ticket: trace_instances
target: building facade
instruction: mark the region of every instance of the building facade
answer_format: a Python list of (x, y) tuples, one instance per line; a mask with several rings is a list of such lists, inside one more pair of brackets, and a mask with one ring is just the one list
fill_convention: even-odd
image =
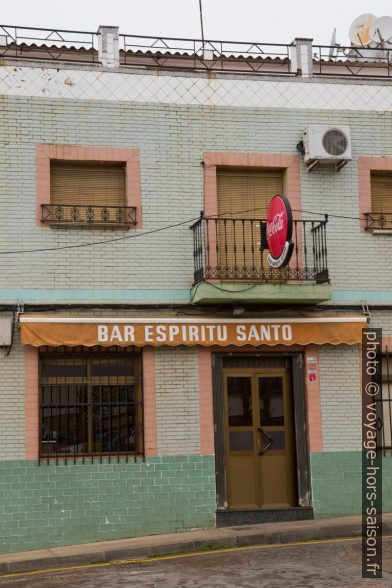
[[(390, 273), (392, 201), (392, 103), (388, 68), (382, 60), (338, 60), (315, 53), (308, 39), (257, 54), (260, 48), (179, 42), (166, 51), (152, 40), (119, 36), (117, 28), (102, 26), (97, 34), (76, 34), (61, 41), (44, 33), (3, 28), (0, 37), (1, 136), (0, 237), (1, 384), (0, 389), (0, 545), (3, 552), (233, 524), (355, 514), (361, 513), (361, 333), (366, 324), (381, 327), (385, 355), (392, 338), (392, 283)], [(269, 201), (276, 194), (286, 194), (293, 211), (293, 255), (287, 268), (271, 269), (263, 243), (262, 229)], [(304, 131), (312, 125), (332, 130), (347, 129), (351, 155), (325, 164), (316, 157), (306, 163), (303, 154)], [(391, 409), (389, 387), (389, 359), (386, 354), (383, 371), (384, 408), (383, 461), (384, 511), (392, 510)]]

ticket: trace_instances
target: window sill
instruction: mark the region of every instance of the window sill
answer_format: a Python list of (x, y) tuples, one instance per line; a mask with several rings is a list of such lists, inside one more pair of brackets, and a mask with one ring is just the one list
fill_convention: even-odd
[(41, 221), (42, 224), (56, 229), (86, 229), (90, 230), (99, 229), (99, 230), (106, 229), (117, 229), (128, 230), (136, 225), (132, 223), (127, 224), (117, 223), (93, 223), (93, 224), (69, 222), (47, 221)]
[(369, 228), (365, 229), (370, 233), (376, 235), (392, 235), (392, 229), (374, 228)]

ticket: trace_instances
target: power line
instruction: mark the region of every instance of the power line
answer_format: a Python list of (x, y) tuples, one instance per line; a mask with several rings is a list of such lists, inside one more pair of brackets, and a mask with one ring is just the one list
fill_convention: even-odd
[(320, 216), (327, 214), (328, 217), (339, 218), (343, 219), (356, 220), (360, 220), (365, 221), (367, 217), (358, 217), (346, 215), (340, 215), (332, 213), (323, 213), (305, 210), (303, 209), (291, 209), (295, 212), (298, 212)]
[[(202, 216), (198, 216), (180, 222), (135, 234), (119, 237), (86, 243), (83, 243), (52, 247), (46, 247), (31, 249), (25, 249), (5, 251), (0, 251), (0, 256), (7, 255), (12, 255), (28, 253), (34, 253), (50, 251), (55, 251), (73, 249), (88, 247), (105, 244), (146, 236), (181, 226), (199, 220)], [(219, 216), (243, 214), (249, 212), (266, 211), (266, 207), (255, 208), (233, 212), (227, 211), (219, 215)], [(328, 213), (328, 217), (353, 220), (367, 220), (363, 217), (358, 217), (343, 215), (339, 215), (332, 213)], [(293, 209), (293, 212), (299, 212), (319, 216), (323, 216), (323, 213), (301, 209)], [(217, 218), (215, 217), (202, 217), (205, 218)]]
[(80, 248), (110, 243), (144, 236), (152, 234), (172, 228), (187, 224), (199, 219), (201, 217), (195, 217), (181, 222), (169, 225), (141, 233), (138, 233), (131, 235), (87, 243), (67, 245), (56, 247), (52, 247), (31, 249), (8, 251), (0, 251), (0, 255), (7, 255), (25, 253), (30, 253), (62, 250), (74, 248)]
[[(346, 219), (353, 220), (361, 220), (365, 221), (366, 217), (353, 216), (345, 215), (341, 215), (332, 213), (323, 213), (319, 211), (311, 211), (303, 209), (292, 209), (293, 212), (297, 212), (314, 215), (321, 217), (326, 215), (325, 214), (329, 217)], [(261, 207), (255, 208), (234, 212), (224, 212), (217, 216), (224, 216), (228, 214), (233, 214), (231, 215), (240, 214), (251, 212), (262, 211), (267, 212), (268, 206)]]

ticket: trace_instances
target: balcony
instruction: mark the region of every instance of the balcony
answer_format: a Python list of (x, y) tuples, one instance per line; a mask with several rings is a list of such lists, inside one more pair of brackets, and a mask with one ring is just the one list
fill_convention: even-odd
[(371, 213), (365, 213), (366, 225), (366, 230), (370, 231), (374, 233), (392, 233), (392, 212), (388, 212), (378, 213), (375, 212)]
[(136, 224), (136, 208), (128, 206), (105, 206), (91, 205), (41, 204), (41, 222), (56, 227), (89, 227), (106, 228), (110, 227), (115, 228), (128, 228)]
[(263, 234), (264, 221), (260, 219), (245, 219), (201, 216), (199, 220), (192, 226), (194, 243), (194, 268), (193, 303), (198, 304), (225, 303), (317, 303), (331, 298), (331, 291), (327, 260), (327, 246), (326, 233), (328, 220), (327, 216), (322, 220), (294, 220), (292, 240), (294, 245), (293, 254), (288, 266), (281, 268), (272, 268), (267, 261), (268, 252)]

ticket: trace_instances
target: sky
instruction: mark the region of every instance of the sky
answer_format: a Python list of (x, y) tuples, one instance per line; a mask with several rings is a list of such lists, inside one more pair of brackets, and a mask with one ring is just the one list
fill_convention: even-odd
[[(289, 43), (296, 37), (310, 37), (320, 44), (329, 44), (333, 29), (337, 27), (337, 41), (341, 44), (349, 44), (348, 34), (351, 22), (360, 14), (371, 12), (377, 16), (392, 16), (392, 2), (385, 0), (329, 0), (323, 3), (311, 0), (202, 0), (204, 20), (205, 39), (215, 40), (251, 41), (269, 43)], [(123, 34), (200, 38), (199, 0), (68, 0), (61, 2), (54, 0), (18, 0), (14, 2), (2, 0), (0, 15), (0, 24), (21, 26), (96, 31), (99, 25), (117, 25)]]

